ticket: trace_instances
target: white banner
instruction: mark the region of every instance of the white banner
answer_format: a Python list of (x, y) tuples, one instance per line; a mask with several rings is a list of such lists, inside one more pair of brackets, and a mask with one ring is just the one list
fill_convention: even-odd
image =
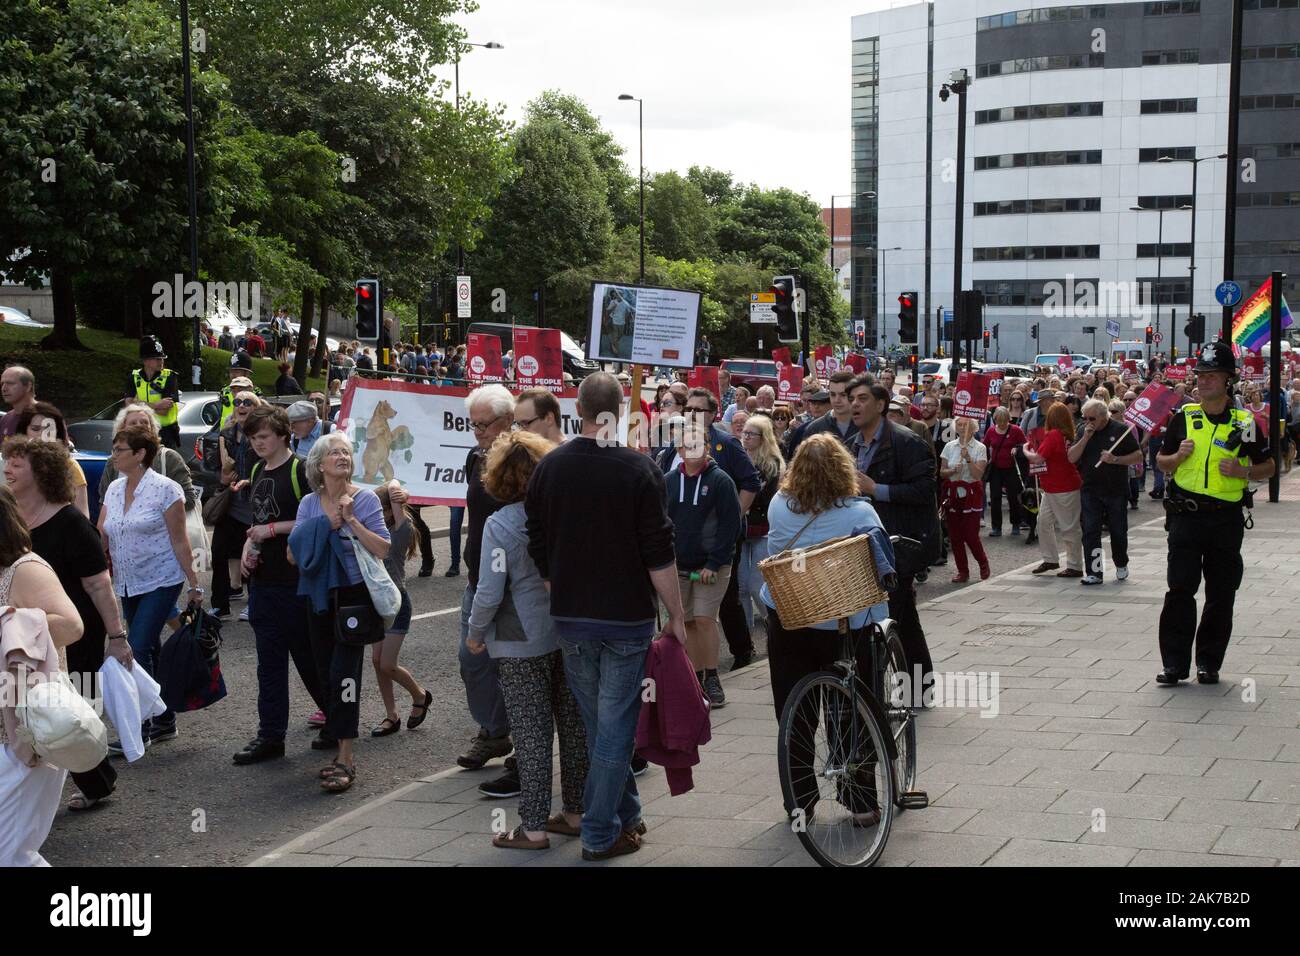
[(592, 286), (587, 354), (591, 360), (633, 362), (652, 366), (693, 367), (701, 297), (699, 292), (640, 286), (627, 286), (596, 282)]
[[(403, 381), (362, 379), (354, 376), (347, 381), (337, 421), (353, 443), (354, 483), (372, 489), (394, 478), (410, 493), (412, 504), (464, 506), (466, 487), (465, 466), (469, 452), (478, 445), (463, 402), (470, 391), (468, 387), (436, 386)], [(563, 435), (578, 435), (582, 428), (576, 412), (576, 388), (557, 394), (561, 409)], [(626, 406), (619, 422), (619, 441), (627, 441)]]

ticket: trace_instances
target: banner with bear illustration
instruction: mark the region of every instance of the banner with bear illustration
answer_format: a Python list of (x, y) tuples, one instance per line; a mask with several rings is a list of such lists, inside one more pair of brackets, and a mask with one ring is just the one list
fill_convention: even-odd
[[(351, 378), (346, 385), (336, 424), (353, 442), (353, 482), (372, 489), (395, 478), (408, 492), (414, 505), (465, 505), (465, 468), (470, 451), (478, 445), (464, 403), (471, 389), (461, 386), (437, 386), (404, 381)], [(561, 428), (566, 438), (579, 434), (582, 428), (576, 412), (576, 388), (557, 393), (562, 415)], [(619, 442), (627, 442), (626, 406), (618, 423)], [(507, 383), (513, 393), (521, 390)]]

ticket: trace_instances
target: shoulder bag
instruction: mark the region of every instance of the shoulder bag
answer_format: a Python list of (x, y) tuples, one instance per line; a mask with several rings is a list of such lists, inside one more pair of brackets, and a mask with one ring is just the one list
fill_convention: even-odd
[(376, 613), (383, 619), (385, 627), (391, 626), (401, 607), (401, 591), (392, 580), (383, 563), (373, 555), (351, 534), (343, 536), (352, 542), (353, 550), (367, 590), (370, 595)]

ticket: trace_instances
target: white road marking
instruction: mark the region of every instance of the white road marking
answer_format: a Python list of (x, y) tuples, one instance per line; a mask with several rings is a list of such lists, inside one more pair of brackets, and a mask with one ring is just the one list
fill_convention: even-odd
[(413, 615), (411, 619), (413, 621), (426, 619), (460, 612), (461, 608), (459, 606), (455, 607), (431, 612), (426, 612), (421, 614)]

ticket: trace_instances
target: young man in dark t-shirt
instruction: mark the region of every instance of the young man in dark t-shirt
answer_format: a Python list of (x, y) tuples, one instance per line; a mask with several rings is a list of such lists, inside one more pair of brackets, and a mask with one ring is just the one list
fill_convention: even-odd
[(281, 406), (263, 405), (250, 412), (244, 424), (245, 434), (260, 460), (249, 475), (250, 500), (253, 516), (241, 559), (249, 580), (249, 620), (256, 637), (259, 727), (256, 735), (232, 760), (241, 766), (283, 755), (289, 715), (288, 661), (291, 656), (299, 675), (317, 707), (323, 708), (324, 699), (308, 633), (309, 601), (297, 593), (298, 572), (287, 556), (288, 537), (293, 528), (300, 500), (309, 491), (305, 464), (289, 450), (290, 430), (286, 411)]
[(1113, 563), (1118, 581), (1128, 578), (1127, 532), (1128, 528), (1128, 467), (1141, 461), (1142, 453), (1132, 430), (1110, 418), (1105, 403), (1092, 398), (1082, 406), (1083, 427), (1077, 439), (1068, 450), (1067, 457), (1076, 465), (1082, 480), (1080, 497), (1083, 543), (1087, 575), (1079, 582), (1083, 585), (1098, 585), (1104, 581), (1104, 565), (1101, 538), (1103, 518), (1109, 528)]

